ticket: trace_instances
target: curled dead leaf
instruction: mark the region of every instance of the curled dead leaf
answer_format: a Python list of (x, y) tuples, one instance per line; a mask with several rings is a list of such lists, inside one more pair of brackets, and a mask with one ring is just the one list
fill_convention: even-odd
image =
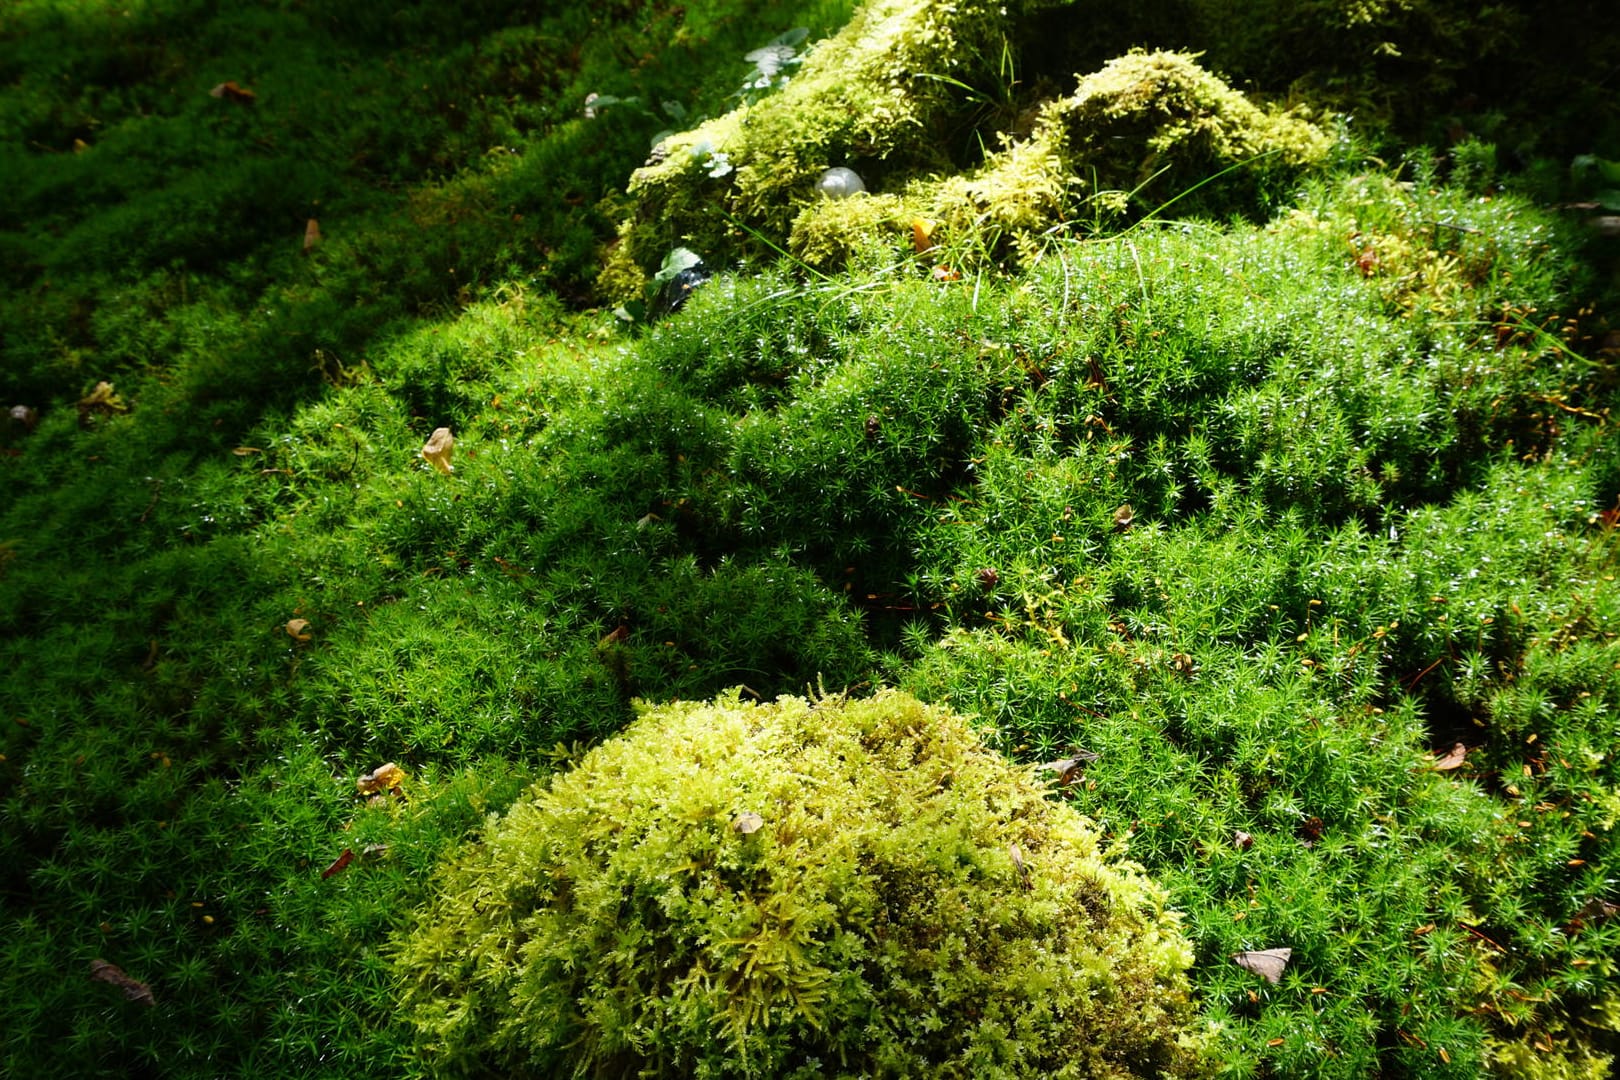
[(229, 80), (214, 86), (209, 92), (210, 96), (219, 99), (228, 100), (241, 104), (252, 104), (256, 98), (255, 92), (241, 86), (234, 80)]
[(105, 982), (118, 988), (126, 999), (150, 1007), (155, 1006), (155, 998), (148, 985), (127, 975), (120, 967), (98, 958), (90, 962), (90, 979)]
[(422, 447), (421, 454), (437, 471), (444, 475), (449, 475), (454, 471), (451, 462), (455, 441), (449, 427), (441, 427), (434, 431), (426, 444)]
[(128, 408), (109, 381), (101, 380), (90, 393), (76, 403), (82, 419), (92, 413), (104, 413), (125, 412)]
[(933, 237), (939, 223), (929, 219), (918, 217), (911, 220), (911, 226), (915, 252), (920, 254), (929, 251), (935, 246)]
[(1250, 972), (1262, 976), (1271, 984), (1278, 984), (1291, 956), (1291, 948), (1278, 948), (1255, 951), (1245, 951), (1233, 954), (1231, 958), (1241, 967)]
[(1598, 897), (1592, 897), (1576, 911), (1575, 916), (1583, 920), (1602, 921), (1612, 918), (1620, 914), (1620, 905), (1608, 901)]
[(353, 861), (356, 855), (351, 848), (345, 848), (343, 852), (321, 872), (321, 879), (325, 880), (345, 870)]
[(1039, 767), (1043, 770), (1055, 773), (1058, 784), (1062, 787), (1067, 787), (1078, 780), (1084, 779), (1083, 766), (1097, 760), (1099, 755), (1091, 751), (1077, 750), (1074, 756), (1044, 763)]
[(389, 762), (362, 776), (357, 781), (357, 792), (362, 795), (369, 795), (398, 789), (407, 777), (404, 770), (395, 763)]
[(1444, 755), (1437, 755), (1434, 766), (1437, 771), (1445, 771), (1457, 769), (1465, 763), (1468, 750), (1465, 744), (1458, 742)]
[(1024, 858), (1020, 847), (1015, 843), (1009, 846), (1009, 855), (1018, 874), (1021, 887), (1030, 888), (1030, 869)]
[(756, 833), (763, 827), (764, 819), (757, 813), (750, 811), (739, 814), (732, 823), (732, 828), (738, 833), (746, 836)]
[(312, 635), (309, 631), (310, 622), (302, 618), (289, 619), (285, 626), (286, 633), (295, 640), (301, 642), (308, 642), (312, 640)]

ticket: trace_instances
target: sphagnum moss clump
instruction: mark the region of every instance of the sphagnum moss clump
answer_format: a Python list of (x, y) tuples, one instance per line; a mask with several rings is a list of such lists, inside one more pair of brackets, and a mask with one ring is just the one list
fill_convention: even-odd
[(444, 871), (440, 892), (399, 945), (409, 1013), (440, 1065), (499, 1069), (509, 1075), (1130, 1077), (1191, 1074), (1199, 1064), (1199, 1043), (1185, 977), (1192, 953), (1160, 891), (1132, 865), (1104, 861), (1089, 822), (1047, 795), (1039, 778), (987, 749), (964, 718), (894, 691), (865, 700), (785, 698), (755, 706), (733, 694), (711, 703), (646, 707), (632, 727), (517, 804)]

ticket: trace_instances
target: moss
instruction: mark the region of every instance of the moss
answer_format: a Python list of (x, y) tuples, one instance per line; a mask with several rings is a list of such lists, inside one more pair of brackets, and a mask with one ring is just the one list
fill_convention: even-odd
[[(1123, 199), (1104, 195), (1111, 189), (1147, 189), (1140, 198), (1151, 207), (1241, 161), (1263, 159), (1236, 184), (1222, 185), (1223, 201), (1204, 199), (1199, 208), (1221, 212), (1252, 207), (1266, 179), (1321, 160), (1331, 147), (1329, 135), (1299, 116), (1263, 110), (1179, 52), (1132, 53), (1081, 79), (1075, 92), (1024, 112), (1037, 118), (1025, 139), (997, 132), (1005, 117), (983, 105), (986, 94), (968, 89), (969, 81), (1009, 80), (1007, 67), (991, 73), (983, 58), (1010, 46), (1024, 13), (985, 3), (929, 4), (906, 0), (870, 0), (843, 32), (812, 49), (799, 75), (782, 92), (666, 139), (628, 184), (634, 208), (597, 286), (609, 299), (628, 299), (625, 265), (651, 266), (674, 246), (689, 245), (716, 263), (760, 235), (821, 269), (832, 266), (882, 233), (904, 231), (913, 215), (941, 219), (957, 242), (986, 252), (1014, 244), (1028, 258), (1041, 234), (1073, 217), (1084, 202), (1119, 209)], [(880, 199), (818, 200), (813, 183), (824, 169), (851, 163)], [(1001, 140), (1001, 149), (962, 163), (953, 159), (952, 142), (966, 128), (980, 146)]]
[(1262, 109), (1200, 67), (1187, 54), (1134, 52), (1083, 78), (1074, 93), (1044, 106), (1028, 139), (1011, 142), (974, 171), (911, 183), (903, 200), (869, 208), (811, 205), (793, 222), (793, 250), (822, 258), (857, 247), (851, 234), (859, 228), (906, 228), (914, 215), (937, 219), (944, 227), (940, 237), (961, 258), (970, 250), (993, 252), (1011, 245), (1027, 264), (1039, 253), (1042, 238), (1086, 208), (1092, 221), (1108, 221), (1132, 200), (1155, 208), (1228, 168), (1252, 162), (1241, 181), (1222, 190), (1222, 198), (1204, 198), (1194, 205), (1207, 211), (1229, 211), (1252, 205), (1258, 184), (1321, 160), (1331, 148), (1331, 138), (1305, 118)]
[(644, 708), (636, 724), (489, 826), (486, 838), (446, 871), (440, 898), (422, 913), (400, 950), (407, 1008), (440, 1060), (534, 1075), (820, 1075), (1132, 1076), (1185, 1074), (1198, 1064), (1184, 977), (1191, 952), (1157, 888), (1131, 866), (1104, 861), (1089, 822), (1047, 796), (1039, 779), (987, 750), (965, 720), (897, 692), (865, 700), (785, 698), (760, 706), (738, 700)]
[(1583, 1020), (1566, 1024), (1554, 1022), (1544, 1030), (1528, 1033), (1515, 1040), (1491, 1039), (1488, 1044), (1493, 1074), (1513, 1080), (1602, 1080), (1613, 1075), (1614, 1054), (1604, 1051), (1605, 1043), (1611, 1050), (1620, 1037), (1620, 1000), (1611, 999), (1601, 1003)]
[[(885, 161), (947, 165), (936, 148), (940, 118), (951, 110), (948, 83), (927, 76), (959, 76), (966, 68), (965, 58), (989, 53), (988, 45), (1006, 19), (1003, 6), (991, 0), (963, 0), (949, 5), (907, 0), (869, 0), (840, 33), (814, 46), (796, 77), (781, 92), (663, 140), (649, 163), (632, 175), (628, 189), (640, 206), (626, 235), (627, 255), (642, 266), (651, 265), (670, 248), (685, 243), (710, 257), (728, 248), (735, 231), (726, 215), (781, 239), (799, 210), (814, 197), (813, 180), (830, 166)], [(615, 282), (603, 279), (598, 287), (612, 299)], [(715, 168), (722, 160), (733, 167), (728, 173)]]

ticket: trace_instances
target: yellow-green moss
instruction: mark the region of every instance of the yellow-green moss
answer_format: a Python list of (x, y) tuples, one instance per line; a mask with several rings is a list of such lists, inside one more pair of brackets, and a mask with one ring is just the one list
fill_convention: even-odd
[[(868, 0), (842, 32), (811, 49), (798, 75), (780, 93), (668, 138), (628, 183), (634, 208), (600, 289), (610, 300), (630, 297), (621, 264), (651, 267), (671, 248), (685, 245), (718, 262), (756, 233), (819, 267), (828, 267), (869, 242), (858, 234), (902, 231), (915, 214), (940, 219), (957, 245), (987, 253), (1011, 245), (1030, 257), (1041, 234), (1074, 218), (1089, 198), (1094, 209), (1121, 204), (1111, 189), (1135, 190), (1165, 165), (1172, 168), (1143, 198), (1164, 200), (1233, 164), (1259, 159), (1243, 180), (1251, 191), (1260, 175), (1299, 168), (1325, 156), (1330, 137), (1303, 118), (1260, 108), (1181, 53), (1132, 53), (1081, 79), (1075, 93), (1046, 103), (1027, 138), (1008, 140), (995, 130), (980, 130), (982, 141), (1001, 146), (965, 172), (953, 165), (942, 145), (949, 130), (969, 120), (986, 125), (962, 79), (984, 77), (984, 58), (1015, 37), (1023, 8), (982, 1)], [(881, 199), (841, 206), (816, 197), (812, 185), (823, 169), (852, 164)]]
[(1515, 1040), (1489, 1039), (1487, 1045), (1493, 1074), (1506, 1080), (1605, 1080), (1613, 1075), (1614, 1055), (1596, 1049), (1594, 1035), (1614, 1043), (1620, 1034), (1620, 1000), (1611, 999), (1601, 1003), (1578, 1023), (1556, 1024), (1549, 1029), (1537, 1031)]
[(646, 709), (631, 727), (511, 810), (444, 874), (439, 895), (401, 944), (407, 1008), (439, 1064), (499, 1069), (505, 1075), (783, 1076), (787, 1075), (1113, 1077), (1186, 1074), (1198, 1063), (1185, 975), (1192, 954), (1159, 890), (1132, 866), (1104, 861), (1088, 821), (1046, 794), (1042, 780), (987, 749), (964, 719), (897, 692), (866, 700), (682, 703)]

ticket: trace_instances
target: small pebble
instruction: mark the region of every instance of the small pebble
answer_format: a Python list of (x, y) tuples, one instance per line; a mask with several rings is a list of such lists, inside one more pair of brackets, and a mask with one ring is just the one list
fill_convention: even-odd
[(837, 199), (847, 198), (858, 193), (863, 193), (867, 190), (862, 180), (853, 170), (841, 166), (827, 169), (818, 180), (816, 186), (818, 192), (827, 197)]

